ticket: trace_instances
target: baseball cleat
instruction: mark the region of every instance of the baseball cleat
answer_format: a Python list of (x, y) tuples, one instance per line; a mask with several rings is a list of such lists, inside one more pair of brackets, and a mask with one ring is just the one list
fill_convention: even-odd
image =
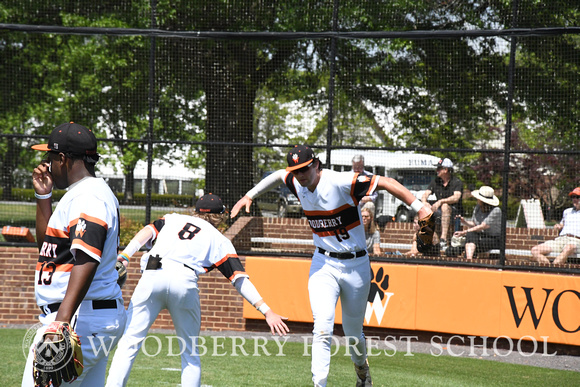
[(369, 360), (365, 360), (365, 364), (361, 366), (354, 365), (357, 376), (357, 378), (356, 387), (369, 387), (373, 385), (371, 377), (370, 372), (368, 361)]

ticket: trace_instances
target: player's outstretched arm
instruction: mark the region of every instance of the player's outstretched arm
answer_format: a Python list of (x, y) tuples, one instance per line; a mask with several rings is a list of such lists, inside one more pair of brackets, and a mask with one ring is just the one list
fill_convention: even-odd
[(431, 207), (423, 203), (419, 200), (404, 186), (396, 180), (392, 178), (386, 177), (381, 176), (378, 183), (377, 189), (381, 189), (386, 190), (394, 196), (405, 203), (413, 208), (418, 214), (419, 218), (423, 218), (427, 216), (432, 213)]
[(117, 255), (117, 261), (121, 262), (127, 267), (129, 263), (130, 258), (144, 245), (155, 236), (155, 232), (151, 226), (145, 226), (135, 235), (126, 247), (122, 252)]
[[(273, 335), (277, 333), (281, 336), (289, 332), (289, 329), (283, 321), (289, 319), (286, 317), (282, 317), (271, 310), (271, 309), (264, 301), (258, 291), (245, 273), (242, 277), (241, 275), (232, 282), (237, 291), (252, 305), (260, 312), (264, 315)], [(239, 262), (238, 258), (235, 259)]]
[(234, 206), (231, 211), (231, 218), (235, 218), (237, 216), (241, 209), (245, 207), (246, 214), (250, 212), (250, 207), (253, 201), (250, 197), (246, 195), (246, 196), (242, 197)]
[(284, 321), (288, 320), (288, 318), (280, 316), (270, 309), (265, 314), (266, 321), (270, 327), (272, 335), (276, 335), (276, 332), (280, 336), (286, 335), (290, 331)]
[(249, 191), (248, 191), (244, 197), (240, 199), (232, 209), (231, 214), (231, 218), (235, 218), (237, 216), (241, 209), (245, 207), (246, 214), (250, 212), (250, 207), (253, 201), (253, 199), (266, 192), (276, 187), (283, 182), (285, 177), (287, 173), (283, 170), (279, 170), (272, 173), (263, 179), (254, 187)]

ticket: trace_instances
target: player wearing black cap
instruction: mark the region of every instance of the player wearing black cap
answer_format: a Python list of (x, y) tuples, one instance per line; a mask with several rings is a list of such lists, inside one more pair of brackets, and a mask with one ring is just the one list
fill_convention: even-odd
[(384, 189), (412, 207), (423, 218), (431, 213), (412, 193), (394, 179), (375, 175), (367, 176), (352, 172), (338, 172), (322, 168), (310, 147), (298, 144), (287, 153), (288, 168), (273, 173), (260, 182), (235, 204), (231, 213), (233, 219), (243, 207), (248, 212), (255, 197), (283, 183), (291, 190), (300, 201), (312, 231), (315, 249), (310, 270), (308, 286), (310, 302), (314, 321), (312, 349), (312, 380), (315, 386), (326, 386), (329, 371), (331, 339), (333, 333), (335, 307), (340, 297), (342, 308), (342, 326), (352, 348), (351, 357), (354, 364), (357, 378), (356, 386), (371, 386), (372, 382), (368, 364), (365, 338), (362, 330), (371, 280), (371, 272), (364, 229), (358, 204), (363, 197), (373, 194), (377, 189)]
[[(95, 386), (104, 384), (108, 355), (107, 351), (93, 351), (89, 338), (109, 348), (113, 348), (125, 327), (126, 315), (120, 287), (117, 283), (118, 275), (115, 268), (119, 238), (119, 204), (114, 194), (103, 179), (95, 177), (95, 164), (99, 158), (96, 138), (91, 130), (73, 122), (60, 125), (51, 132), (48, 144), (33, 145), (33, 149), (47, 152), (40, 164), (34, 169), (32, 177), (37, 202), (36, 219), (36, 232), (39, 250), (39, 257), (36, 269), (35, 292), (37, 303), (41, 310), (39, 320), (43, 325), (38, 331), (34, 342), (56, 340), (62, 334), (53, 334), (66, 328), (80, 337), (84, 366), (81, 374), (72, 385)], [(59, 377), (54, 373), (47, 376), (41, 371), (38, 359), (30, 352), (22, 383), (23, 387), (38, 384), (47, 385), (51, 376), (53, 385), (59, 385)], [(58, 203), (53, 213), (51, 200), (53, 187), (68, 190)], [(48, 339), (41, 338), (46, 331)]]
[(173, 213), (168, 214), (140, 230), (119, 256), (118, 260), (128, 263), (130, 257), (144, 245), (151, 248), (141, 259), (142, 276), (133, 294), (128, 310), (129, 318), (125, 332), (120, 341), (111, 365), (106, 386), (126, 386), (133, 363), (150, 327), (162, 309), (169, 309), (178, 336), (183, 339), (181, 386), (199, 386), (201, 382), (201, 367), (197, 347), (197, 338), (200, 332), (201, 316), (199, 293), (197, 284), (198, 276), (216, 268), (227, 278), (244, 298), (264, 314), (273, 334), (286, 335), (288, 329), (282, 318), (267, 306), (247, 275), (231, 242), (214, 227), (224, 219), (226, 209), (217, 195), (208, 194), (201, 197), (196, 203), (195, 212), (191, 215)]

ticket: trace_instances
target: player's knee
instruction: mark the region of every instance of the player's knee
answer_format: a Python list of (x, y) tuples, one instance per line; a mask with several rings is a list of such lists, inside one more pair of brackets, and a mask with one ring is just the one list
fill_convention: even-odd
[(318, 341), (329, 341), (333, 334), (333, 327), (332, 325), (330, 326), (315, 326), (313, 330), (313, 340)]
[(545, 253), (546, 247), (541, 244), (533, 247), (532, 246), (531, 253), (533, 257), (537, 257), (539, 255), (543, 255), (541, 254)]

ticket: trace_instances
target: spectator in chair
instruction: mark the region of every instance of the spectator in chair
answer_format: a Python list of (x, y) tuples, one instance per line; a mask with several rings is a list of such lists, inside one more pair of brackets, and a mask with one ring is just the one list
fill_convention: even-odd
[[(476, 258), (478, 252), (485, 252), (494, 249), (499, 249), (501, 244), (501, 230), (502, 212), (499, 206), (499, 199), (494, 193), (494, 188), (487, 186), (483, 186), (478, 190), (472, 191), (472, 196), (478, 200), (474, 210), (471, 220), (467, 220), (460, 215), (462, 225), (469, 227), (465, 230), (456, 231), (453, 235), (457, 237), (466, 236), (465, 251), (465, 255), (467, 259), (471, 259)], [(459, 247), (449, 247), (446, 252), (446, 256), (455, 256), (462, 252), (463, 248)]]
[(423, 204), (427, 206), (429, 197), (433, 192), (436, 197), (436, 202), (431, 205), (432, 210), (441, 222), (441, 229), (440, 244), (442, 251), (448, 247), (447, 237), (452, 218), (463, 213), (462, 195), (463, 189), (463, 182), (458, 178), (453, 175), (453, 164), (450, 159), (446, 158), (438, 160), (437, 167), (437, 176), (430, 184), (422, 197)]
[(559, 235), (556, 239), (545, 242), (536, 246), (531, 249), (532, 257), (533, 261), (541, 263), (551, 263), (547, 256), (552, 252), (556, 252), (560, 254), (553, 260), (553, 264), (559, 264), (566, 263), (568, 257), (573, 254), (580, 252), (580, 187), (577, 187), (569, 193), (573, 206), (564, 210), (562, 220), (553, 226), (555, 230), (559, 231)]

